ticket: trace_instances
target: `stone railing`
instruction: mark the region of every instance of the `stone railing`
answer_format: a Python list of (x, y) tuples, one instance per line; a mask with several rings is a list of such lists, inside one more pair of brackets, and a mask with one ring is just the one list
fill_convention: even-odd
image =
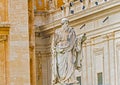
[(64, 17), (66, 17), (77, 13), (85, 10), (99, 5), (109, 2), (111, 0), (78, 0), (72, 3), (71, 1), (71, 5), (70, 7), (70, 3), (66, 3), (65, 5), (60, 8), (56, 10), (52, 10), (52, 11), (49, 10), (47, 14), (47, 19), (46, 24), (49, 23), (51, 23)]

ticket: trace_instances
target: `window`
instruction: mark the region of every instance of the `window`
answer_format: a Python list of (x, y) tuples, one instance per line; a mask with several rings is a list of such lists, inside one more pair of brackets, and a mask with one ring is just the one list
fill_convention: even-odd
[(103, 72), (97, 74), (98, 81), (98, 85), (103, 85), (102, 73)]
[(81, 76), (77, 77), (77, 80), (79, 81), (79, 85), (83, 85), (81, 83)]

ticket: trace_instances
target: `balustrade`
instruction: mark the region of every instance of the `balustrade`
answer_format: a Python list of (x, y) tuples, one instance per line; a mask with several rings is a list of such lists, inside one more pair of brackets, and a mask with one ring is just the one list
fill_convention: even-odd
[(46, 16), (50, 18), (46, 20), (48, 20), (46, 24), (49, 23), (51, 23), (64, 17), (66, 17), (74, 14), (85, 10), (99, 5), (109, 1), (110, 0), (73, 0), (71, 1), (64, 4), (64, 5), (57, 9), (48, 10), (48, 15)]

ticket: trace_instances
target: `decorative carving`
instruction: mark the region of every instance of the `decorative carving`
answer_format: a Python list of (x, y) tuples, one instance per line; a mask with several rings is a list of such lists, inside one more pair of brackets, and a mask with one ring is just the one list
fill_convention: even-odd
[(76, 83), (79, 81), (77, 81), (75, 76), (74, 74), (76, 69), (79, 70), (80, 70), (81, 66), (82, 56), (81, 57), (82, 49), (82, 45), (83, 43), (86, 39), (86, 35), (85, 33), (82, 37), (78, 38), (77, 39), (76, 34), (72, 27), (69, 26), (68, 23), (69, 22), (67, 18), (63, 18), (65, 19), (62, 19), (61, 24), (62, 22), (62, 27), (59, 29), (58, 29), (55, 31), (53, 53), (53, 72), (54, 76), (53, 81), (54, 85), (59, 84), (64, 84), (64, 85), (72, 83)]

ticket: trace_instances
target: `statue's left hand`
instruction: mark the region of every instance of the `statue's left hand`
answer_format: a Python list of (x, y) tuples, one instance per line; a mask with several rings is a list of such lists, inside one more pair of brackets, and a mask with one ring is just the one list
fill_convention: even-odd
[(82, 44), (86, 41), (87, 37), (86, 38), (86, 33), (84, 33), (83, 37), (82, 35), (81, 44)]

